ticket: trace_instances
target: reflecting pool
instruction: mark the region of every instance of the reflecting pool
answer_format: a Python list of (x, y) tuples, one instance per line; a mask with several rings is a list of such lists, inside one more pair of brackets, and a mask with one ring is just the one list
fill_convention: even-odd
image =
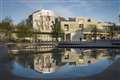
[(20, 76), (26, 77), (30, 77), (34, 78), (35, 77), (49, 78), (70, 77), (80, 77), (89, 76), (93, 75), (98, 74), (105, 71), (117, 58), (119, 56), (120, 50), (118, 49), (77, 49), (70, 48), (66, 49), (55, 49), (51, 51), (47, 52), (40, 52), (34, 53), (27, 51), (22, 51), (17, 54), (16, 55), (12, 54), (14, 57), (12, 61), (11, 62), (12, 66), (11, 70), (13, 74)]

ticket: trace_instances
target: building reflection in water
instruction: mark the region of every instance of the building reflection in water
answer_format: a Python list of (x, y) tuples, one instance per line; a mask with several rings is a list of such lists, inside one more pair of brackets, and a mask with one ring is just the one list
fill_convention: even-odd
[(75, 49), (77, 50), (74, 49), (70, 49), (72, 50), (67, 51), (69, 50), (66, 50), (64, 55), (62, 59), (62, 63), (63, 62), (69, 63), (68, 62), (71, 64), (78, 65), (82, 65), (80, 64), (85, 65), (90, 64), (94, 64), (98, 61), (103, 58), (108, 58), (106, 59), (111, 58), (113, 57), (111, 56), (110, 56), (109, 52), (105, 49), (99, 49), (95, 50), (97, 49), (93, 49), (81, 50), (82, 51)]
[(118, 50), (114, 50), (100, 49), (85, 49), (87, 50), (83, 49), (64, 49), (64, 50), (56, 52), (56, 50), (54, 53), (54, 51), (46, 53), (33, 54), (31, 55), (32, 54), (27, 55), (27, 54), (23, 56), (23, 55), (16, 56), (16, 61), (24, 66), (24, 67), (31, 68), (38, 72), (45, 73), (51, 73), (56, 71), (62, 69), (62, 67), (66, 65), (73, 66), (87, 66), (89, 64), (94, 64), (100, 61), (100, 60), (107, 59), (111, 60), (114, 59), (115, 56)]
[(54, 66), (55, 68), (55, 63), (52, 57), (52, 53), (45, 53), (43, 54), (39, 54), (35, 55), (34, 62), (34, 69), (37, 71), (44, 72), (44, 73), (56, 71), (53, 69), (55, 69)]

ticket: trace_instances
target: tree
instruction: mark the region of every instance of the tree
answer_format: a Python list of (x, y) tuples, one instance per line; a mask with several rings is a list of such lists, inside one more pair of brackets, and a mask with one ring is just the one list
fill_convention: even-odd
[(32, 25), (30, 24), (29, 23), (27, 20), (23, 20), (25, 21), (22, 21), (18, 24), (17, 25), (16, 29), (17, 27), (17, 35), (19, 38), (32, 37)]
[(5, 41), (6, 39), (7, 41), (11, 39), (12, 35), (12, 31), (14, 30), (14, 27), (12, 19), (8, 17), (6, 17), (6, 18), (1, 21), (3, 22), (0, 22), (0, 30), (2, 33), (3, 31), (5, 35), (4, 39), (5, 37)]

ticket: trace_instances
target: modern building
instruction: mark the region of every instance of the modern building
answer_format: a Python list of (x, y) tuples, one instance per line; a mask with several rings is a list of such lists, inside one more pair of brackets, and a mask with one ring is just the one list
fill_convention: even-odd
[[(36, 11), (29, 16), (29, 18), (31, 21), (33, 27), (33, 31), (36, 32), (43, 33), (45, 34), (38, 34), (36, 35), (37, 39), (37, 40), (44, 41), (52, 41), (56, 39), (54, 39), (52, 34), (49, 34), (55, 31), (54, 29), (60, 29), (58, 28), (54, 28), (56, 27), (56, 23), (60, 23), (60, 27), (61, 31), (63, 31), (64, 34), (64, 40), (73, 41), (82, 41), (98, 39), (106, 39), (110, 38), (111, 34), (111, 29), (113, 26), (113, 24), (112, 23), (104, 22), (99, 22), (93, 19), (85, 17), (80, 17), (70, 18), (67, 20), (63, 17), (56, 17), (55, 13), (53, 11), (49, 10), (40, 10)], [(59, 40), (63, 40), (63, 39), (59, 39)], [(58, 38), (60, 38), (59, 36)], [(56, 21), (57, 20), (59, 21)]]
[(101, 59), (109, 59), (113, 56), (110, 55), (110, 52), (105, 49), (96, 49), (90, 50), (92, 49), (85, 49), (87, 50), (84, 49), (80, 51), (77, 50), (77, 49), (73, 49), (70, 51), (65, 51), (63, 56), (62, 57), (62, 61), (60, 62), (64, 63), (68, 63), (74, 65), (79, 65), (83, 64), (81, 65), (90, 64), (94, 64), (100, 60)]
[(45, 34), (41, 34), (37, 35), (37, 39), (44, 41), (47, 41), (52, 40), (52, 36), (49, 34), (46, 33), (52, 33), (54, 24), (55, 22), (55, 16), (54, 12), (50, 10), (45, 10), (43, 9), (41, 10), (36, 11), (29, 16), (29, 19), (31, 19), (32, 24), (34, 32), (44, 33)]
[(85, 17), (77, 17), (73, 20), (71, 20), (61, 21), (61, 27), (65, 34), (64, 38), (65, 36), (65, 40), (78, 41), (80, 41), (81, 37), (83, 39), (84, 38), (83, 29), (86, 28), (86, 24), (87, 20)]
[(64, 21), (61, 21), (61, 29), (64, 31), (65, 35), (64, 34), (65, 40), (77, 41), (84, 40), (92, 40), (94, 37), (95, 34), (97, 39), (101, 39), (103, 37), (109, 36), (110, 26), (111, 26), (113, 25), (109, 23), (97, 22), (96, 20), (84, 17), (76, 17), (76, 18)]

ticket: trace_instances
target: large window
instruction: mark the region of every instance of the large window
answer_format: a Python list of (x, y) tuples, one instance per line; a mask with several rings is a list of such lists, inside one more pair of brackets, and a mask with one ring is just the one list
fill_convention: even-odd
[(88, 19), (88, 22), (91, 22), (91, 19)]
[(68, 24), (64, 24), (64, 30), (68, 31), (69, 29), (69, 25)]
[(79, 28), (83, 28), (84, 24), (79, 24)]

